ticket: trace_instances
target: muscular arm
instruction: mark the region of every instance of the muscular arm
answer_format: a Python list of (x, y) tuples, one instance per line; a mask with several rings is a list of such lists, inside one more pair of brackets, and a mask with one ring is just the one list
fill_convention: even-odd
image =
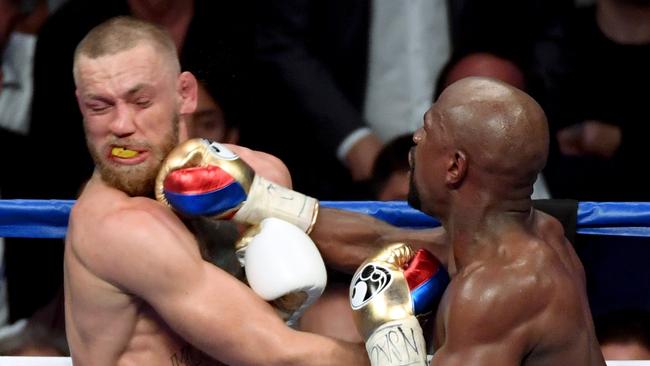
[[(398, 242), (407, 242), (414, 248), (425, 248), (430, 251), (446, 266), (448, 255), (448, 247), (444, 244), (445, 240), (444, 229), (440, 228), (421, 230), (403, 229), (391, 225), (367, 215), (337, 209), (321, 207), (314, 227), (310, 235), (317, 244), (325, 261), (332, 267), (352, 274), (366, 258), (375, 253), (378, 248), (387, 244)], [(255, 151), (244, 147), (228, 144), (227, 146), (251, 166), (256, 173), (278, 184), (291, 188), (291, 176), (285, 164), (276, 157), (259, 151)]]
[(525, 356), (533, 346), (532, 334), (535, 321), (543, 314), (546, 304), (545, 294), (533, 291), (535, 280), (532, 276), (523, 276), (519, 273), (509, 275), (504, 272), (517, 271), (507, 267), (499, 269), (479, 267), (469, 273), (460, 273), (448, 288), (442, 303), (442, 317), (437, 321), (444, 321), (444, 335), (438, 334), (439, 349), (435, 351), (431, 366), (443, 365), (447, 366), (466, 365), (489, 366), (493, 365), (512, 366), (519, 366)]
[(317, 244), (326, 263), (332, 267), (350, 273), (354, 272), (363, 261), (371, 255), (375, 253), (377, 249), (388, 244), (398, 242), (405, 242), (416, 248), (425, 248), (430, 251), (446, 266), (448, 255), (448, 247), (445, 243), (445, 230), (441, 228), (418, 230), (398, 228), (367, 215), (341, 210), (321, 207), (316, 223), (310, 236)]
[[(316, 224), (310, 235), (317, 244), (325, 260), (331, 267), (350, 273), (354, 272), (364, 259), (372, 254), (380, 247), (390, 243), (401, 242), (406, 242), (416, 249), (424, 248), (432, 252), (449, 272), (455, 272), (454, 268), (449, 268), (449, 249), (444, 228), (440, 227), (428, 229), (406, 229), (393, 226), (370, 216), (349, 211), (321, 207)], [(575, 234), (577, 202), (568, 200), (534, 200), (533, 203), (536, 208), (552, 215), (560, 220), (565, 229), (565, 234), (571, 241)]]
[(153, 307), (173, 330), (194, 346), (214, 358), (229, 364), (248, 365), (270, 364), (293, 365), (322, 365), (367, 364), (365, 352), (362, 345), (346, 343), (315, 335), (295, 331), (287, 327), (268, 304), (255, 295), (250, 289), (218, 268), (202, 260), (193, 238), (170, 212), (151, 212), (130, 209), (109, 217), (102, 226), (100, 234), (106, 251), (96, 258), (95, 270), (103, 278), (129, 293), (141, 298)]

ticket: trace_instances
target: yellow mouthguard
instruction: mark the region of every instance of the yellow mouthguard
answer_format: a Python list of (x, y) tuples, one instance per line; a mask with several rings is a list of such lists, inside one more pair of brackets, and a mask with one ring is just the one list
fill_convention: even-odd
[(113, 156), (116, 156), (122, 158), (130, 158), (134, 157), (139, 154), (137, 151), (121, 148), (123, 147), (114, 147), (111, 152)]

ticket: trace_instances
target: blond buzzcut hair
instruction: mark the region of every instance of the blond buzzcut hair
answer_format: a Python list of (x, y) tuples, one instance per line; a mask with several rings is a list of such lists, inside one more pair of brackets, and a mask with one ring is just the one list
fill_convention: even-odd
[(76, 48), (74, 54), (73, 73), (76, 83), (79, 59), (83, 56), (92, 59), (114, 54), (131, 49), (141, 44), (147, 44), (153, 47), (169, 64), (176, 73), (180, 73), (180, 65), (177, 50), (173, 40), (167, 30), (155, 24), (127, 16), (118, 16), (110, 19), (93, 28), (81, 41)]

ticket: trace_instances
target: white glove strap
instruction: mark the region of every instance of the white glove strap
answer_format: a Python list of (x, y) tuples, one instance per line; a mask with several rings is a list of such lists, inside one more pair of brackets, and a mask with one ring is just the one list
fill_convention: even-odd
[(396, 320), (385, 323), (375, 330), (366, 342), (366, 347), (369, 357), (372, 366), (389, 366), (404, 365), (423, 366), (428, 365), (427, 360), (427, 352), (422, 330), (417, 319), (413, 316), (404, 319)]
[(317, 215), (318, 205), (318, 200), (287, 188), (276, 184), (256, 175), (251, 185), (246, 202), (243, 205), (234, 216), (234, 221), (256, 224), (262, 221), (264, 218), (271, 217), (282, 219), (295, 225), (305, 232), (309, 233)]
[[(281, 317), (285, 318), (285, 323), (292, 328), (296, 328), (300, 319), (309, 306), (311, 306), (322, 294), (325, 288), (320, 288), (313, 286), (309, 287), (311, 288), (303, 289), (296, 294), (300, 297), (306, 296), (306, 299), (294, 310), (289, 309), (289, 314), (286, 313), (287, 309), (279, 308), (277, 309), (281, 316)], [(295, 294), (290, 294), (287, 296), (291, 296)], [(279, 304), (273, 304), (277, 306)]]

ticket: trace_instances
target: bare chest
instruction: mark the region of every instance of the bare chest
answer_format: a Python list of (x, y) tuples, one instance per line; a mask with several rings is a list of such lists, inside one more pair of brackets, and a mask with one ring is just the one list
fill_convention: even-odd
[(222, 364), (210, 358), (183, 340), (169, 328), (167, 324), (155, 313), (151, 309), (145, 308), (138, 314), (132, 336), (118, 363), (119, 366), (142, 365), (196, 366), (203, 366), (220, 365)]

